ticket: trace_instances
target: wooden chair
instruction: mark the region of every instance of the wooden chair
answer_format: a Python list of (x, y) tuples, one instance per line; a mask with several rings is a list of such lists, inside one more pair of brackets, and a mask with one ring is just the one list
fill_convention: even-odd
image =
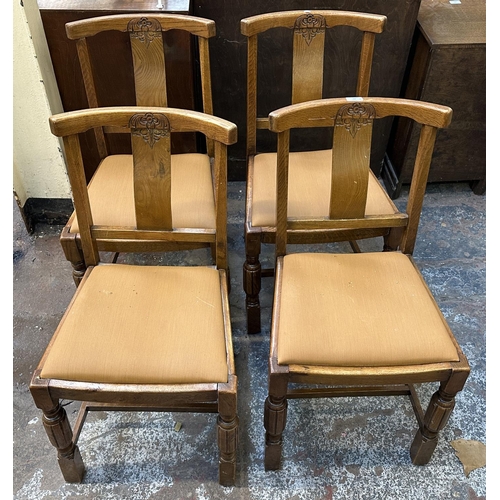
[[(419, 466), (428, 462), (436, 446), (439, 432), (445, 425), (455, 404), (455, 395), (462, 389), (470, 371), (468, 363), (411, 256), (413, 251), (437, 129), (449, 125), (453, 111), (448, 107), (410, 100), (382, 98), (365, 98), (359, 102), (346, 99), (327, 99), (289, 106), (270, 114), (270, 129), (278, 134), (276, 273), (269, 366), (269, 393), (265, 403), (265, 469), (279, 469), (282, 452), (282, 436), (285, 428), (288, 399), (318, 397), (405, 395), (410, 397), (418, 422), (418, 430), (410, 449), (411, 461)], [(369, 169), (367, 162), (373, 123), (377, 119), (393, 115), (405, 117), (422, 126), (406, 213), (387, 216), (365, 215)], [(287, 215), (290, 129), (298, 127), (318, 127), (327, 124), (334, 126), (334, 161), (332, 174), (335, 178), (328, 216), (300, 218)], [(400, 251), (361, 253), (286, 253), (287, 240), (292, 230), (309, 231), (342, 229), (346, 227), (366, 228), (397, 225), (401, 228)], [(439, 388), (432, 397), (424, 416), (413, 384), (440, 382)]]
[[(339, 95), (325, 95), (328, 90), (327, 82), (324, 78), (324, 68), (338, 48), (334, 43), (326, 44), (327, 38), (342, 29), (341, 36), (347, 36), (345, 30), (360, 37), (360, 47), (354, 44), (353, 51), (360, 50), (356, 88), (350, 88), (348, 84), (356, 74), (355, 70), (343, 67), (332, 69), (335, 78), (342, 76), (342, 87), (348, 89), (342, 95), (368, 96), (372, 63), (376, 34), (382, 33), (386, 22), (386, 16), (371, 14), (330, 10), (278, 12), (250, 17), (241, 21), (241, 32), (248, 37), (247, 80), (247, 176), (245, 232), (246, 260), (243, 267), (243, 284), (246, 295), (247, 325), (248, 333), (258, 333), (261, 329), (260, 301), (259, 297), (262, 276), (274, 276), (274, 269), (262, 269), (259, 259), (262, 243), (274, 244), (276, 228), (275, 217), (276, 193), (275, 179), (276, 165), (276, 152), (262, 152), (257, 144), (257, 133), (268, 128), (267, 109), (264, 118), (259, 118), (258, 96), (270, 93), (274, 95), (277, 103), (284, 100), (283, 92), (277, 92), (274, 86), (275, 73), (262, 72), (258, 75), (258, 40), (265, 35), (267, 42), (287, 28), (293, 38), (292, 76), (291, 100), (275, 107), (328, 97), (339, 97)], [(304, 150), (314, 137), (308, 136), (290, 156), (290, 213), (295, 216), (324, 215), (328, 205), (331, 157), (331, 150)], [(354, 250), (359, 251), (356, 239), (384, 236), (387, 248), (392, 246), (389, 227), (364, 229), (345, 227), (329, 234), (327, 238), (322, 232), (308, 233), (306, 241), (298, 232), (290, 235), (289, 243), (337, 241), (350, 241)], [(398, 211), (373, 173), (369, 176), (367, 214), (393, 214)], [(285, 57), (282, 52), (273, 52), (266, 45), (265, 56), (266, 69), (273, 63), (274, 72), (282, 75)]]
[[(225, 185), (226, 181), (226, 145), (236, 142), (236, 126), (230, 122), (197, 112), (166, 108), (144, 107), (119, 107), (70, 112), (50, 117), (51, 131), (64, 141), (69, 176), (80, 226), (81, 244), (87, 270), (32, 378), (30, 389), (36, 405), (43, 411), (43, 422), (50, 441), (57, 449), (60, 468), (67, 482), (80, 482), (85, 474), (77, 442), (87, 412), (91, 410), (189, 411), (218, 413), (219, 479), (222, 485), (234, 485), (238, 423), (236, 400), (237, 384), (233, 356), (226, 273), (227, 262)], [(90, 128), (103, 126), (129, 127), (131, 131), (134, 166), (135, 206), (137, 221), (129, 226), (95, 224), (82, 162), (78, 134)], [(171, 181), (170, 133), (181, 130), (202, 132), (214, 142), (214, 167), (218, 185), (216, 228), (210, 235), (202, 229), (173, 228), (171, 204), (176, 186)], [(208, 236), (216, 247), (216, 266), (155, 266), (99, 262), (99, 240), (110, 242), (144, 240), (193, 242), (206, 241)], [(60, 399), (83, 401), (73, 433)]]
[[(125, 14), (98, 17), (66, 23), (67, 37), (76, 42), (89, 108), (96, 108), (100, 106), (95, 74), (87, 41), (90, 37), (113, 30), (128, 33), (132, 55), (136, 103), (117, 102), (118, 105), (159, 106), (168, 106), (166, 81), (177, 76), (166, 73), (166, 55), (171, 49), (164, 43), (163, 34), (171, 30), (182, 30), (198, 39), (203, 110), (206, 114), (213, 114), (208, 40), (215, 35), (215, 23), (211, 20), (191, 16), (170, 14)], [(126, 154), (109, 156), (108, 139), (123, 131), (115, 128), (95, 128), (95, 138), (100, 157), (100, 163), (91, 180), (90, 197), (96, 224), (119, 225), (129, 225), (133, 216), (132, 155)], [(172, 199), (173, 223), (175, 227), (196, 227), (202, 230), (214, 231), (215, 225), (215, 208), (212, 191), (215, 181), (210, 168), (210, 160), (213, 156), (213, 145), (210, 138), (207, 142), (207, 154), (188, 153), (172, 155), (172, 181), (180, 198)], [(78, 220), (74, 212), (62, 231), (60, 240), (66, 257), (73, 267), (73, 277), (77, 287), (85, 272), (85, 261), (82, 251)], [(180, 242), (171, 243), (154, 239), (147, 241), (137, 240), (118, 245), (114, 241), (112, 245), (98, 237), (99, 250), (115, 252), (135, 250), (140, 251), (164, 251), (193, 248), (192, 244), (183, 247)], [(191, 182), (193, 177), (198, 179), (197, 185)], [(121, 85), (119, 80), (113, 85)]]

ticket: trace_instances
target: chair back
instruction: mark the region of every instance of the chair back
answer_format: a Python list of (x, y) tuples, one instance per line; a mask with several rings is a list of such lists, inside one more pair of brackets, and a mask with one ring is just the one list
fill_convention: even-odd
[[(383, 31), (386, 20), (385, 16), (373, 14), (330, 10), (315, 10), (313, 11), (293, 11), (269, 13), (246, 18), (241, 21), (241, 33), (248, 37), (247, 76), (247, 155), (256, 154), (256, 129), (268, 129), (268, 118), (258, 118), (258, 93), (257, 82), (258, 64), (257, 60), (258, 48), (258, 36), (272, 29), (285, 28), (292, 31), (293, 40), (291, 104), (329, 97), (323, 95), (325, 60), (325, 42), (327, 30), (341, 26), (351, 27), (360, 31), (362, 35), (356, 87), (354, 96), (368, 96), (375, 39), (375, 35)], [(266, 54), (266, 63), (270, 60), (274, 61), (273, 70), (278, 73), (283, 65), (282, 54)], [(260, 91), (273, 93), (272, 88)], [(338, 68), (338, 72), (345, 72), (345, 69)]]
[[(367, 229), (378, 227), (401, 227), (401, 240), (399, 246), (402, 252), (412, 254), (415, 242), (437, 130), (448, 126), (453, 112), (449, 107), (425, 102), (391, 98), (360, 97), (356, 98), (338, 98), (319, 100), (292, 105), (272, 112), (269, 116), (270, 130), (278, 134), (277, 167), (277, 213), (276, 256), (286, 254), (287, 230), (319, 230), (324, 231), (348, 228)], [(415, 161), (406, 211), (389, 215), (365, 215), (373, 123), (379, 118), (402, 116), (421, 124), (420, 137)], [(288, 166), (290, 146), (290, 130), (296, 128), (313, 128), (318, 127), (333, 127), (333, 141), (329, 217), (313, 219), (288, 218), (287, 214), (288, 200)]]
[[(135, 90), (136, 105), (165, 107), (169, 105), (167, 93), (167, 79), (176, 78), (176, 74), (171, 76), (166, 72), (166, 55), (172, 51), (164, 39), (164, 34), (170, 30), (182, 30), (196, 37), (198, 42), (203, 111), (208, 114), (213, 114), (210, 66), (208, 38), (215, 36), (215, 23), (211, 20), (179, 14), (121, 14), (92, 18), (66, 23), (66, 32), (69, 39), (77, 41), (77, 49), (89, 106), (91, 108), (99, 107), (99, 102), (95, 76), (87, 39), (103, 32), (113, 30), (128, 33), (132, 55)], [(96, 129), (96, 137), (99, 154), (102, 160), (108, 154), (106, 143), (102, 129)], [(213, 144), (207, 141), (208, 155), (213, 156)], [(105, 132), (118, 132), (110, 129)]]
[[(86, 267), (99, 263), (99, 255), (96, 240), (114, 240), (122, 242), (142, 240), (188, 243), (206, 242), (215, 244), (217, 268), (227, 269), (227, 232), (226, 228), (227, 206), (227, 145), (235, 143), (237, 136), (236, 126), (228, 121), (195, 111), (166, 108), (140, 107), (127, 107), (101, 108), (63, 113), (49, 118), (52, 134), (63, 138), (66, 155), (68, 174), (73, 194), (75, 209), (78, 221)], [(136, 221), (136, 227), (97, 226), (93, 224), (92, 214), (78, 134), (91, 129), (105, 126), (116, 127), (129, 130), (132, 141), (134, 197)], [(171, 151), (170, 136), (172, 132), (199, 132), (214, 142), (214, 152), (213, 167), (215, 175), (214, 195), (216, 211), (216, 230), (172, 227)]]

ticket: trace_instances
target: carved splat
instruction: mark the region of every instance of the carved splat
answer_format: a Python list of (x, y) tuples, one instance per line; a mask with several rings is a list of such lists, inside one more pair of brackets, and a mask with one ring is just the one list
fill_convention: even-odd
[(151, 42), (156, 38), (162, 38), (162, 31), (161, 24), (155, 19), (150, 19), (146, 17), (139, 18), (133, 19), (129, 22), (127, 26), (127, 30), (130, 34), (130, 37), (135, 38), (144, 43), (148, 47)]
[(294, 32), (301, 35), (305, 40), (308, 46), (310, 45), (312, 40), (319, 34), (325, 34), (326, 22), (323, 16), (307, 12), (296, 19), (294, 26)]
[(354, 138), (359, 130), (364, 126), (371, 125), (376, 115), (375, 109), (370, 105), (357, 102), (350, 104), (348, 104), (340, 108), (335, 119), (335, 125), (338, 127), (343, 127), (347, 129), (353, 138)]
[(141, 137), (152, 149), (157, 141), (164, 137), (168, 137), (170, 133), (170, 124), (166, 116), (162, 114), (150, 113), (145, 114), (137, 114), (132, 117), (129, 122), (129, 126), (133, 136)]

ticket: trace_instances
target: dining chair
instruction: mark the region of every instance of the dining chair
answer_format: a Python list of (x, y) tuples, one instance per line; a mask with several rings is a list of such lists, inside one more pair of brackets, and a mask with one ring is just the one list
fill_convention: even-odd
[[(454, 406), (457, 393), (462, 390), (470, 371), (468, 362), (412, 257), (437, 131), (451, 123), (452, 110), (448, 107), (430, 103), (400, 99), (368, 97), (361, 99), (340, 98), (320, 100), (292, 105), (269, 113), (269, 127), (277, 136), (276, 273), (269, 356), (269, 389), (264, 411), (265, 441), (265, 469), (274, 470), (281, 468), (283, 437), (286, 424), (288, 401), (298, 398), (403, 395), (409, 396), (419, 425), (409, 451), (413, 464), (422, 465), (429, 461), (437, 444), (439, 432), (446, 424)], [(388, 215), (367, 214), (365, 210), (368, 189), (370, 145), (374, 121), (390, 116), (401, 116), (413, 121), (421, 131), (406, 209), (400, 213)], [(327, 215), (300, 216), (290, 213), (288, 184), (290, 161), (290, 131), (295, 128), (333, 126), (332, 188)], [(347, 228), (390, 227), (400, 228), (398, 250), (360, 253), (287, 252), (288, 238), (296, 231), (332, 231)], [(415, 385), (439, 383), (424, 415)]]
[[(206, 114), (213, 114), (209, 49), (209, 39), (215, 35), (215, 21), (197, 17), (177, 14), (118, 14), (85, 19), (67, 23), (66, 32), (69, 40), (75, 40), (89, 108), (103, 107), (99, 92), (105, 83), (107, 89), (115, 88), (118, 95), (123, 82), (117, 75), (117, 81), (103, 83), (93, 57), (99, 45), (89, 43), (99, 36), (113, 31), (127, 34), (129, 54), (117, 54), (116, 57), (131, 57), (132, 61), (135, 93), (135, 102), (116, 102), (116, 105), (171, 106), (167, 93), (167, 81), (175, 81), (177, 73), (167, 71), (167, 62), (176, 56), (175, 46), (164, 38), (173, 30), (184, 32), (197, 41), (199, 56), (199, 70), (203, 109)], [(109, 142), (118, 134), (129, 133), (122, 129), (110, 127), (99, 127), (94, 129), (100, 161), (91, 178), (89, 195), (96, 224), (119, 225), (132, 223), (134, 213), (131, 154), (110, 154)], [(172, 155), (172, 181), (179, 196), (172, 199), (174, 218), (173, 222), (176, 227), (196, 227), (204, 231), (213, 231), (215, 227), (214, 187), (216, 182), (211, 165), (214, 152), (212, 140), (206, 139), (206, 153), (183, 152)], [(86, 268), (81, 243), (78, 216), (73, 212), (61, 233), (60, 241), (66, 258), (73, 266), (73, 279), (78, 287)], [(98, 238), (97, 243), (100, 250), (113, 252), (142, 251), (162, 251), (177, 250), (182, 247), (182, 242), (172, 243), (153, 239), (147, 241), (137, 240), (110, 244)], [(200, 241), (183, 246), (188, 249), (208, 244)], [(185, 131), (176, 132), (177, 137)]]
[[(206, 412), (217, 414), (220, 483), (226, 486), (234, 484), (236, 471), (236, 453), (238, 429), (237, 402), (237, 385), (232, 344), (227, 282), (226, 189), (226, 148), (236, 141), (237, 130), (235, 124), (198, 112), (170, 108), (138, 106), (90, 109), (64, 113), (50, 117), (51, 132), (63, 140), (81, 238), (81, 245), (86, 271), (45, 352), (32, 377), (30, 388), (35, 404), (43, 413), (43, 424), (51, 443), (57, 450), (59, 465), (66, 482), (81, 482), (84, 476), (84, 464), (77, 444), (88, 411), (131, 411)], [(134, 220), (127, 224), (112, 221), (107, 225), (95, 218), (83, 165), (79, 134), (89, 129), (104, 126), (127, 128), (131, 136), (133, 161), (131, 179), (134, 189)], [(200, 132), (214, 142), (213, 166), (218, 185), (217, 189), (215, 227), (212, 231), (176, 225), (175, 200), (179, 187), (174, 181), (174, 156), (170, 152), (171, 133), (179, 131)], [(211, 242), (216, 249), (215, 266), (164, 266), (100, 261), (99, 241), (125, 246), (137, 240), (164, 242)], [(61, 399), (83, 402), (73, 432)], [(193, 171), (190, 182), (198, 180)]]
[[(262, 244), (274, 244), (276, 231), (275, 211), (276, 201), (276, 154), (267, 143), (268, 139), (264, 132), (269, 126), (267, 115), (272, 109), (263, 110), (261, 103), (273, 95), (274, 109), (288, 105), (328, 97), (341, 97), (327, 94), (335, 88), (329, 80), (339, 80), (338, 87), (345, 89), (341, 96), (368, 96), (376, 36), (383, 34), (387, 18), (382, 15), (334, 10), (276, 12), (249, 17), (241, 21), (241, 33), (247, 37), (247, 162), (245, 232), (246, 259), (243, 266), (243, 285), (246, 296), (247, 328), (250, 334), (261, 332), (260, 290), (262, 277), (274, 276), (274, 268), (262, 268), (260, 257)], [(302, 139), (290, 156), (289, 210), (293, 216), (324, 215), (329, 197), (329, 174), (332, 154), (329, 142), (316, 142), (319, 132), (315, 130), (315, 136), (310, 135)], [(354, 251), (359, 251), (358, 239), (384, 236), (387, 249), (394, 247), (390, 227), (353, 228), (347, 226), (326, 235), (322, 232), (308, 233), (306, 240), (297, 232), (290, 236), (289, 243), (303, 243), (333, 241), (349, 241)], [(375, 175), (369, 174), (366, 214), (395, 214), (397, 209)], [(287, 51), (286, 38), (291, 36), (293, 48)], [(345, 62), (353, 59), (359, 61), (356, 68)], [(291, 59), (289, 80), (284, 77)], [(322, 149), (311, 148), (311, 144), (323, 145)]]

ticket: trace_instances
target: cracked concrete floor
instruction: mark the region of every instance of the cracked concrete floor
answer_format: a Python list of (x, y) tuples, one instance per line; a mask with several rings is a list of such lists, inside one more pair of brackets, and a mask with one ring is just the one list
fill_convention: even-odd
[[(244, 294), (242, 290), (244, 183), (234, 182), (229, 184), (229, 244), (232, 288), (230, 298), (239, 395), (240, 436), (236, 487), (226, 489), (218, 485), (215, 415), (154, 413), (91, 413), (78, 440), (87, 471), (83, 484), (66, 484), (59, 470), (54, 448), (50, 445), (28, 389), (30, 377), (74, 291), (70, 268), (58, 241), (60, 226), (38, 225), (33, 235), (27, 234), (16, 207), (14, 213), (13, 321), (13, 497), (18, 500), (82, 498), (95, 499), (332, 499), (474, 499), (486, 496), (486, 467), (475, 469), (467, 476), (450, 443), (458, 438), (486, 443), (486, 345), (485, 196), (475, 196), (466, 183), (429, 185), (414, 257), (471, 364), (471, 374), (444, 431), (430, 463), (422, 468), (411, 465), (408, 449), (417, 426), (408, 399), (400, 397), (322, 400), (294, 400), (289, 403), (287, 427), (285, 431), (283, 470), (265, 473), (263, 465), (264, 433), (262, 422), (267, 386), (267, 365), (272, 279), (264, 279), (261, 301), (263, 308), (263, 333), (248, 337), (245, 327)], [(148, 256), (155, 264), (183, 263), (202, 264), (208, 257), (204, 250), (191, 253)], [(435, 387), (419, 387), (418, 391), (424, 407)], [(381, 249), (381, 241), (361, 242), (363, 250)], [(76, 403), (66, 401), (69, 418), (75, 419)], [(263, 261), (271, 262), (273, 249), (263, 246)], [(395, 202), (401, 206), (406, 200), (406, 190)], [(348, 244), (335, 246), (337, 251), (350, 251)], [(174, 429), (176, 421), (183, 423), (179, 432)]]

